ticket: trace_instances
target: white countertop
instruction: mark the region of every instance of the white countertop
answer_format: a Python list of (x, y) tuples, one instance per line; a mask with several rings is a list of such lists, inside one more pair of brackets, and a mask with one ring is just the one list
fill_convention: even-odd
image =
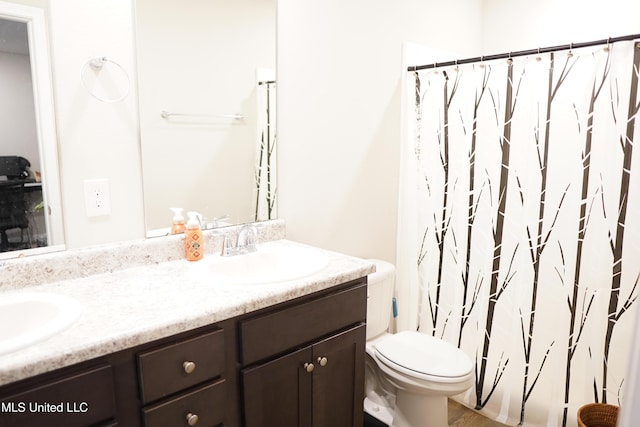
[[(200, 327), (211, 324), (350, 281), (371, 274), (375, 268), (373, 262), (315, 248), (329, 257), (329, 264), (316, 274), (300, 279), (277, 283), (254, 285), (232, 285), (216, 282), (198, 264), (207, 260), (192, 263), (182, 259), (135, 267), (79, 278), (57, 281), (28, 287), (29, 292), (52, 292), (71, 296), (80, 301), (84, 308), (83, 314), (72, 326), (46, 340), (20, 350), (0, 356), (0, 385), (9, 383)], [(308, 246), (286, 240), (277, 240), (261, 244), (267, 247), (275, 245)], [(6, 292), (22, 292), (19, 289)]]

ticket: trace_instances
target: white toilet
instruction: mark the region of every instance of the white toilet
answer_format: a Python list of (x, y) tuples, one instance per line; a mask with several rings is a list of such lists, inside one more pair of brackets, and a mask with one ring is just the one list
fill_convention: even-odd
[(473, 385), (473, 364), (470, 358), (461, 350), (449, 343), (429, 335), (412, 331), (406, 331), (393, 334), (388, 333), (390, 321), (395, 278), (395, 268), (392, 264), (378, 260), (372, 260), (376, 266), (376, 272), (370, 275), (368, 279), (366, 366), (365, 387), (366, 395), (364, 405), (366, 412), (389, 426), (398, 427), (448, 427), (447, 401), (448, 397), (461, 393)]

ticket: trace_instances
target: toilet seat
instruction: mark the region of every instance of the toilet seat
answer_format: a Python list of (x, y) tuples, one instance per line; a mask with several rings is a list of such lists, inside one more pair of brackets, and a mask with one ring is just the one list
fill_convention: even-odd
[(401, 373), (412, 377), (428, 381), (448, 383), (462, 381), (471, 375), (473, 367), (471, 360), (462, 350), (445, 341), (422, 333), (411, 331), (406, 331), (391, 335), (375, 343), (375, 353), (379, 361), (388, 367)]

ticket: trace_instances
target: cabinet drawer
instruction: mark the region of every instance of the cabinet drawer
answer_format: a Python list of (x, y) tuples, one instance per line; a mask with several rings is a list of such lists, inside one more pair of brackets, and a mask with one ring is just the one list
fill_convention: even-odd
[(104, 424), (115, 425), (116, 410), (112, 369), (110, 365), (105, 365), (60, 379), (5, 398), (0, 398), (0, 425), (4, 427), (23, 426), (63, 426), (68, 427)]
[(216, 377), (223, 373), (225, 365), (224, 330), (218, 330), (170, 345), (139, 354), (138, 359), (141, 394), (143, 402), (147, 403)]
[(222, 423), (225, 415), (226, 389), (225, 379), (221, 379), (211, 384), (206, 385), (195, 390), (152, 406), (143, 410), (144, 423), (145, 427), (175, 427), (182, 426), (189, 427), (189, 417), (196, 416), (197, 423), (190, 424), (206, 427), (214, 427)]
[(280, 353), (352, 325), (366, 320), (366, 281), (348, 289), (309, 301), (240, 322), (241, 357), (244, 366)]

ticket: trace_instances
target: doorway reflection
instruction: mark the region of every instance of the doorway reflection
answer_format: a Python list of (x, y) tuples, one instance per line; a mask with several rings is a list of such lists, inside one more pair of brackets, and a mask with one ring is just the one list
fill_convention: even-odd
[(0, 252), (28, 249), (47, 245), (47, 235), (44, 215), (39, 148), (29, 45), (27, 23), (0, 18), (0, 91), (3, 95), (0, 100)]

